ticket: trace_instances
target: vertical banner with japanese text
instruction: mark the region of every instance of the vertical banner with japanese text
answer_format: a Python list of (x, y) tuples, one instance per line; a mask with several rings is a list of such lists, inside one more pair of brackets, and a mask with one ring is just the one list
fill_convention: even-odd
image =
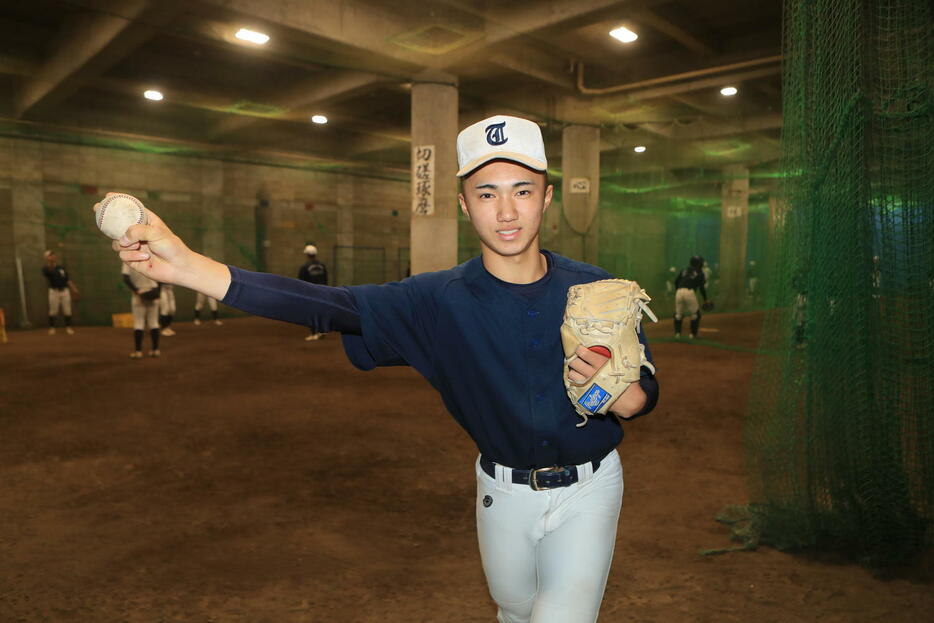
[(423, 215), (430, 215), (434, 214), (435, 174), (435, 151), (433, 145), (413, 146), (412, 161), (412, 173), (413, 195), (412, 211), (416, 214)]

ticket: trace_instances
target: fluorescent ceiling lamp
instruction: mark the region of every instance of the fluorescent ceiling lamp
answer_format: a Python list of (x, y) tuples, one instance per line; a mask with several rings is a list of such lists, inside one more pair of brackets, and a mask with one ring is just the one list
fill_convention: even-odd
[(316, 124), (325, 124), (329, 121), (325, 115), (317, 114), (311, 117), (311, 121)]
[(156, 90), (146, 90), (143, 95), (146, 99), (154, 101), (159, 101), (163, 100), (164, 96), (160, 91)]
[(733, 96), (738, 93), (738, 89), (732, 86), (728, 86), (721, 89), (720, 93), (725, 96)]
[(624, 43), (631, 43), (638, 39), (638, 35), (625, 27), (621, 26), (609, 32), (610, 36)]
[(634, 152), (638, 153), (642, 153), (646, 151), (646, 147), (639, 145), (641, 146), (636, 146), (633, 148)]
[(259, 45), (267, 43), (270, 37), (266, 34), (250, 30), (242, 27), (235, 35), (238, 39)]

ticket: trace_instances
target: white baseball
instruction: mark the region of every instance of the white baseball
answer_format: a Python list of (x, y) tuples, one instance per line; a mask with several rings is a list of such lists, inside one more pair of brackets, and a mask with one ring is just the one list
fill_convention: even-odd
[(130, 226), (149, 223), (148, 211), (139, 200), (129, 194), (113, 194), (102, 200), (95, 208), (95, 218), (97, 226), (104, 234), (113, 239), (118, 239), (122, 237)]

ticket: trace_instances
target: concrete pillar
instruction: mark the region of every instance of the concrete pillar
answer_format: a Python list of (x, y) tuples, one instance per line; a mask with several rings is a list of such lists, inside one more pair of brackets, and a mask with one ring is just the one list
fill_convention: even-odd
[(572, 125), (564, 128), (562, 135), (562, 193), (563, 213), (574, 235), (564, 238), (562, 252), (569, 257), (593, 264), (597, 263), (597, 228), (592, 226), (596, 216), (599, 204), (600, 168), (600, 129), (593, 127)]
[[(47, 283), (41, 273), (43, 262), (42, 254), (46, 247), (42, 178), (42, 143), (35, 141), (12, 140), (10, 144), (11, 152), (11, 225), (14, 263), (18, 257), (21, 263), (27, 315), (21, 314), (22, 304), (17, 296), (15, 308), (15, 317), (20, 327), (27, 328), (33, 325), (44, 326), (48, 311), (47, 294)], [(8, 322), (13, 321), (8, 315)]]
[(412, 274), (447, 269), (457, 265), (458, 226), (456, 137), (458, 132), (458, 90), (456, 77), (442, 72), (427, 71), (415, 77), (412, 89), (411, 121), (412, 143), (412, 207), (410, 251)]
[(720, 246), (720, 282), (717, 295), (719, 304), (722, 309), (736, 309), (743, 303), (745, 296), (745, 274), (748, 227), (749, 179), (749, 169), (741, 165), (728, 165), (723, 170)]

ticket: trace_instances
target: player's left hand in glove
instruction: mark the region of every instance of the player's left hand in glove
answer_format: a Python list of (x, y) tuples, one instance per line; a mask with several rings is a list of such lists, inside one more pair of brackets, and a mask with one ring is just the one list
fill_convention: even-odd
[(702, 305), (702, 309), (705, 311), (711, 311), (714, 309), (715, 305), (713, 301), (711, 300), (706, 300)]
[(634, 281), (611, 279), (573, 286), (568, 290), (568, 300), (561, 332), (566, 367), (579, 357), (578, 347), (582, 347), (609, 358), (591, 377), (582, 381), (575, 381), (570, 376), (571, 372), (566, 371), (564, 381), (568, 395), (577, 412), (584, 418), (577, 426), (584, 426), (592, 414), (606, 414), (611, 406), (631, 384), (640, 380), (640, 366), (646, 366), (654, 372), (654, 366), (646, 359), (643, 345), (637, 340), (643, 312), (657, 322), (656, 318), (646, 304), (652, 299)]

